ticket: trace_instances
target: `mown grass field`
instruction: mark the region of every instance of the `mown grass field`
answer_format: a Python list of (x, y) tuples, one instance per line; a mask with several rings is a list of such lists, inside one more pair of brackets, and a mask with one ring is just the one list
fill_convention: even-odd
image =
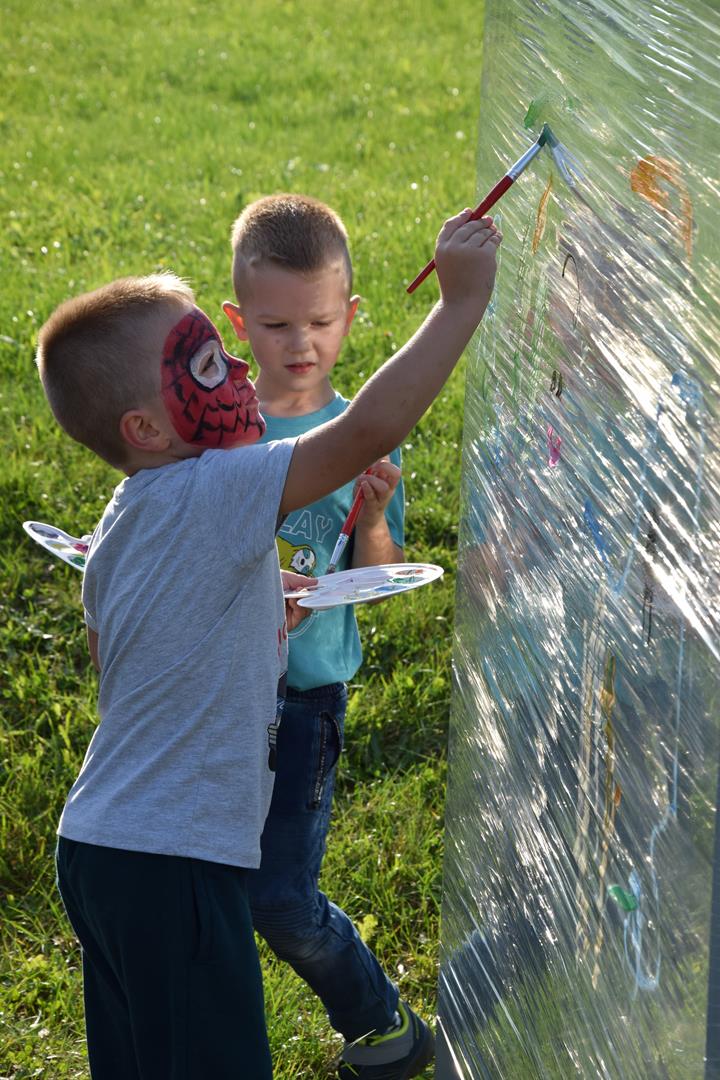
[[(442, 219), (474, 197), (481, 51), (482, 4), (444, 1), (246, 0), (241, 6), (218, 0), (196, 5), (180, 0), (39, 3), (8, 0), (3, 4), (0, 186), (2, 293), (0, 297), (0, 565), (2, 569), (1, 665), (0, 886), (2, 893), (2, 964), (0, 992), (0, 1078), (86, 1078), (79, 954), (55, 891), (52, 859), (56, 821), (93, 729), (96, 682), (86, 654), (77, 572), (45, 556), (21, 531), (23, 518), (40, 518), (82, 533), (92, 528), (118, 476), (54, 426), (32, 365), (37, 330), (59, 300), (117, 276), (169, 267), (191, 280), (202, 306), (222, 325), (221, 302), (230, 295), (228, 229), (248, 200), (279, 189), (307, 192), (336, 206), (348, 224), (362, 309), (336, 372), (335, 385), (348, 395), (412, 333), (437, 294), (432, 280), (409, 299), (403, 286), (426, 261)], [(335, 819), (323, 880), (325, 890), (352, 914), (407, 998), (428, 1018), (434, 1015), (439, 928), (444, 787), (463, 387), (461, 370), (404, 447), (408, 558), (440, 562), (447, 570), (444, 582), (360, 613), (367, 659), (352, 692)], [(292, 973), (263, 952), (269, 1026), (278, 1079), (326, 1076), (339, 1045), (315, 999)]]

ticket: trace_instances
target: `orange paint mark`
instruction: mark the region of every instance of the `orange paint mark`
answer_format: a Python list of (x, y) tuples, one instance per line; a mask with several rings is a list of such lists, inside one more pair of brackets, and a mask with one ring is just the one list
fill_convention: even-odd
[(543, 235), (545, 230), (547, 218), (547, 206), (553, 186), (553, 178), (551, 174), (538, 206), (536, 224), (531, 245), (533, 256), (537, 252)]
[[(640, 160), (630, 174), (630, 185), (632, 190), (651, 203), (671, 224), (680, 234), (688, 260), (692, 255), (693, 208), (688, 189), (682, 177), (680, 167), (676, 162), (652, 155)], [(670, 210), (670, 193), (661, 183), (669, 185), (678, 192), (680, 203), (679, 215)]]

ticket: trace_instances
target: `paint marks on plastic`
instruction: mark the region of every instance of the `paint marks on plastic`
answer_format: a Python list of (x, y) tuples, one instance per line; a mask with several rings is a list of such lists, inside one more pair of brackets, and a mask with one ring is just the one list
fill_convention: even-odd
[[(691, 198), (677, 162), (653, 155), (640, 159), (630, 174), (630, 183), (631, 189), (652, 204), (657, 211), (662, 214), (679, 235), (688, 258), (692, 257), (693, 229), (693, 207)], [(668, 187), (676, 191), (679, 202), (678, 214), (671, 207), (671, 192)]]

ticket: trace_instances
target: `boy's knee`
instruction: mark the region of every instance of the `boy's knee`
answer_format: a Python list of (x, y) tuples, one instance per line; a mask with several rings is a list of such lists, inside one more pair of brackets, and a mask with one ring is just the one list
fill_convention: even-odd
[(252, 909), (252, 916), (255, 929), (265, 940), (279, 958), (307, 969), (331, 968), (339, 962), (345, 963), (348, 957), (357, 953), (364, 954), (366, 950), (352, 922), (341, 908), (334, 904), (321, 892), (316, 902), (283, 909)]
[(279, 958), (289, 961), (310, 960), (321, 945), (326, 933), (326, 928), (322, 924), (321, 913), (317, 904), (298, 907), (265, 911), (256, 909), (252, 910), (253, 925), (255, 929)]

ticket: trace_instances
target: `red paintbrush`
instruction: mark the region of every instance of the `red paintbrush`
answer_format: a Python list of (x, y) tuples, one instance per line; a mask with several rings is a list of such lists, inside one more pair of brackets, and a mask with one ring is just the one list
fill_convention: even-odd
[[(544, 124), (538, 139), (528, 149), (511, 167), (471, 214), (471, 220), (476, 220), (482, 217), (502, 196), (527, 167), (544, 145), (548, 145), (555, 160), (569, 183), (573, 183), (571, 173), (580, 174), (578, 169), (574, 167), (574, 161), (555, 137), (548, 125)], [(407, 293), (412, 293), (429, 275), (435, 267), (434, 259), (428, 263), (407, 288)]]
[[(362, 487), (359, 487), (348, 514), (342, 526), (327, 569), (325, 574), (331, 574), (335, 572), (340, 559), (350, 538), (363, 502), (363, 496)], [(364, 472), (371, 473), (370, 468)]]

